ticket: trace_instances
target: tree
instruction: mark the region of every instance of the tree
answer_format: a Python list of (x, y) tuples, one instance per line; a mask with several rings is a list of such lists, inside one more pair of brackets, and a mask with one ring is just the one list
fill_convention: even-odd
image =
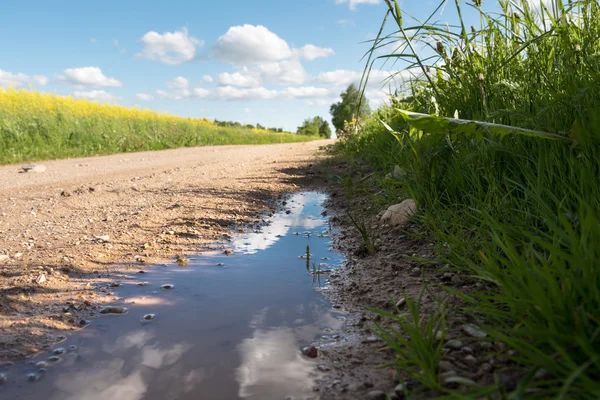
[(301, 135), (312, 136), (320, 136), (326, 138), (331, 138), (331, 130), (328, 122), (319, 116), (315, 116), (317, 117), (305, 119), (302, 126), (298, 127), (297, 134)]
[(370, 108), (367, 99), (363, 97), (359, 110), (359, 104), (361, 96), (360, 92), (354, 84), (352, 84), (340, 95), (342, 100), (342, 101), (331, 105), (330, 109), (330, 113), (332, 116), (332, 122), (336, 130), (340, 131), (344, 129), (344, 122), (346, 121), (350, 122), (354, 116), (356, 118), (362, 118), (370, 113)]

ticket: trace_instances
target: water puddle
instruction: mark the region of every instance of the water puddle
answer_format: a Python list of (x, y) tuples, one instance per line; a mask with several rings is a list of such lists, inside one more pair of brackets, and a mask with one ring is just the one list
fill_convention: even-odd
[[(228, 257), (220, 252), (190, 258), (188, 266), (150, 267), (145, 274), (137, 274), (121, 281), (122, 286), (110, 290), (126, 300), (113, 306), (127, 307), (123, 315), (106, 314), (92, 320), (88, 327), (67, 337), (66, 341), (30, 361), (20, 362), (1, 372), (7, 379), (0, 387), (0, 399), (113, 400), (169, 399), (261, 399), (306, 399), (319, 397), (312, 389), (325, 369), (318, 360), (307, 358), (299, 350), (305, 346), (335, 340), (345, 320), (344, 314), (335, 309), (319, 292), (327, 287), (327, 270), (340, 266), (344, 258), (331, 250), (327, 222), (320, 214), (325, 195), (312, 193), (296, 194), (288, 200), (284, 211), (275, 215), (269, 225), (257, 232), (233, 238), (230, 246), (236, 251)], [(307, 245), (310, 259), (306, 261)]]

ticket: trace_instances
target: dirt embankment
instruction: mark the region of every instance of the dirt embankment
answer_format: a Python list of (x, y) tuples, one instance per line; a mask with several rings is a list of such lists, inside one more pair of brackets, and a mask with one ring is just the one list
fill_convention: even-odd
[(202, 250), (220, 236), (244, 224), (260, 223), (262, 216), (272, 211), (273, 201), (282, 193), (297, 190), (297, 185), (310, 182), (311, 177), (304, 174), (304, 167), (315, 161), (319, 148), (332, 141), (316, 141), (306, 143), (254, 146), (231, 146), (192, 148), (44, 162), (40, 171), (20, 172), (20, 165), (0, 166), (0, 360), (24, 357), (60, 341), (60, 332), (77, 329), (104, 304), (115, 300), (110, 290), (96, 291), (88, 284), (100, 281), (110, 282), (122, 271), (143, 270), (144, 264), (175, 260), (176, 255)]

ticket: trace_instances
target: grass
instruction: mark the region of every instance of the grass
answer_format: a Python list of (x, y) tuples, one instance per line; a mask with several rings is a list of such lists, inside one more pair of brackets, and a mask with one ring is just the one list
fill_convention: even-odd
[(0, 165), (17, 162), (91, 156), (96, 155), (210, 145), (243, 144), (261, 144), (308, 141), (316, 138), (243, 127), (223, 127), (205, 119), (183, 118), (147, 110), (98, 103), (26, 90), (0, 89)]
[[(378, 177), (379, 192), (392, 204), (400, 197), (413, 198), (423, 211), (420, 221), (436, 244), (439, 260), (492, 286), (493, 290), (468, 295), (456, 292), (468, 305), (456, 312), (476, 321), (494, 341), (503, 341), (513, 350), (511, 360), (524, 371), (530, 371), (511, 392), (505, 387), (480, 389), (510, 398), (596, 399), (600, 397), (600, 227), (600, 77), (600, 2), (588, 0), (534, 4), (526, 1), (495, 1), (484, 10), (480, 1), (470, 5), (454, 2), (456, 26), (433, 23), (433, 17), (413, 23), (404, 17), (397, 1), (386, 0), (388, 8), (384, 23), (393, 22), (393, 34), (380, 34), (373, 44), (366, 72), (378, 61), (398, 61), (414, 72), (414, 79), (392, 99), (392, 106), (380, 108), (365, 122), (361, 132), (346, 139), (338, 149), (353, 162), (368, 162)], [(423, 334), (423, 326), (403, 326), (407, 340), (381, 331), (398, 353), (397, 368), (404, 368), (411, 359), (424, 363), (435, 358), (435, 345), (425, 354), (409, 350)], [(424, 386), (447, 394), (451, 392), (428, 375), (419, 379)], [(467, 6), (473, 7), (479, 19), (470, 29), (462, 17)], [(535, 371), (546, 370), (548, 379), (531, 379)], [(393, 170), (399, 178), (382, 178)], [(451, 8), (445, 1), (436, 10)]]

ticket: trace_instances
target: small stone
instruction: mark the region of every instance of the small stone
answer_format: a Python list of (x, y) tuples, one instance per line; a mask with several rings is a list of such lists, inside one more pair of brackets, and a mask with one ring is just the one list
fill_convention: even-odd
[(101, 235), (99, 236), (95, 236), (95, 239), (100, 242), (104, 242), (105, 243), (110, 241), (110, 239), (109, 235)]
[(177, 265), (182, 266), (182, 267), (187, 266), (188, 262), (187, 258), (183, 257), (185, 256), (178, 255), (176, 259), (176, 261)]
[(217, 266), (225, 266), (225, 264), (223, 263), (218, 263)]
[(35, 382), (35, 381), (39, 380), (39, 375), (35, 373), (29, 373), (27, 376), (27, 380), (31, 382)]
[(421, 275), (421, 268), (417, 267), (416, 267), (412, 269), (410, 273), (410, 276), (415, 277), (420, 277)]
[(54, 349), (52, 353), (55, 355), (60, 355), (65, 353), (65, 349), (61, 347)]
[(230, 249), (227, 249), (223, 251), (223, 254), (227, 256), (228, 256), (234, 253), (234, 250)]
[(120, 306), (107, 306), (100, 310), (100, 314), (123, 314), (127, 312), (127, 308)]
[(451, 370), (449, 371), (447, 371), (441, 374), (440, 373), (440, 377), (444, 382), (449, 378), (457, 376), (457, 374), (455, 371)]
[(331, 370), (332, 369), (328, 366), (324, 364), (319, 364), (318, 366), (317, 364), (317, 369), (322, 372), (326, 372)]
[(468, 365), (472, 367), (476, 365), (477, 364), (477, 360), (474, 356), (470, 355), (467, 355), (464, 359), (465, 363)]
[(404, 225), (409, 222), (410, 218), (415, 214), (417, 210), (415, 202), (411, 199), (407, 199), (400, 203), (395, 205), (390, 206), (384, 213), (381, 219), (381, 223), (386, 223), (392, 226), (400, 226)]
[(483, 363), (480, 367), (480, 371), (484, 373), (491, 373), (493, 370), (493, 366), (489, 363)]
[(446, 347), (457, 350), (461, 349), (463, 346), (463, 342), (459, 340), (449, 340), (449, 341), (445, 343), (444, 347)]
[(375, 390), (367, 393), (367, 397), (365, 397), (369, 400), (387, 400), (387, 394), (384, 392), (379, 390)]
[(405, 394), (404, 390), (404, 386), (403, 384), (399, 384), (394, 388), (394, 392), (398, 397), (403, 398)]
[(36, 279), (36, 283), (38, 284), (42, 284), (47, 281), (46, 275), (43, 273), (41, 273)]
[(68, 347), (69, 351), (75, 351), (79, 348), (75, 345), (72, 345)]
[(90, 321), (84, 319), (80, 319), (82, 320), (79, 320), (78, 324), (80, 327), (84, 327), (90, 324)]
[(370, 336), (366, 338), (366, 342), (370, 343), (374, 343), (380, 341), (378, 340), (380, 339), (375, 336)]
[(155, 319), (155, 314), (146, 314), (145, 316), (144, 314), (143, 320), (151, 320)]
[(147, 282), (140, 282), (135, 285), (142, 287), (147, 285), (149, 283)]
[(473, 354), (474, 351), (473, 350), (471, 347), (466, 346), (462, 348), (461, 351), (468, 354)]
[(45, 172), (47, 168), (46, 166), (39, 164), (29, 164), (25, 165), (21, 165), (21, 172), (36, 172), (38, 173)]
[(437, 332), (436, 330), (435, 338), (437, 341), (441, 341), (444, 337), (444, 332), (442, 330), (438, 330)]
[(307, 347), (302, 350), (302, 354), (310, 358), (316, 358), (318, 355), (318, 350), (317, 348), (313, 346), (308, 346), (310, 347)]
[(0, 373), (0, 384), (2, 384), (6, 382), (7, 382), (8, 378), (6, 374), (4, 373)]
[(63, 190), (62, 192), (61, 190), (61, 197), (70, 197), (71, 195), (71, 193), (67, 191)]
[(488, 335), (486, 333), (482, 332), (476, 328), (474, 326), (466, 324), (462, 326), (462, 330), (468, 335), (472, 337), (479, 338), (484, 338)]
[(406, 305), (406, 301), (405, 298), (401, 298), (395, 303), (396, 308), (400, 309), (404, 307)]
[(10, 257), (9, 256), (4, 254), (0, 254), (0, 263), (5, 263), (10, 260)]
[(169, 290), (175, 287), (174, 286), (173, 284), (165, 284), (160, 287), (165, 290)]
[(447, 361), (440, 361), (438, 365), (440, 371), (442, 372), (446, 372), (451, 371), (454, 369), (454, 365), (451, 363)]
[(7, 369), (13, 366), (14, 364), (14, 362), (10, 361), (1, 361), (0, 364), (0, 369)]
[(34, 365), (38, 368), (46, 368), (48, 365), (49, 364), (45, 361), (42, 361), (38, 362)]
[(48, 362), (54, 363), (58, 362), (62, 360), (61, 357), (55, 356), (51, 356), (47, 358)]

